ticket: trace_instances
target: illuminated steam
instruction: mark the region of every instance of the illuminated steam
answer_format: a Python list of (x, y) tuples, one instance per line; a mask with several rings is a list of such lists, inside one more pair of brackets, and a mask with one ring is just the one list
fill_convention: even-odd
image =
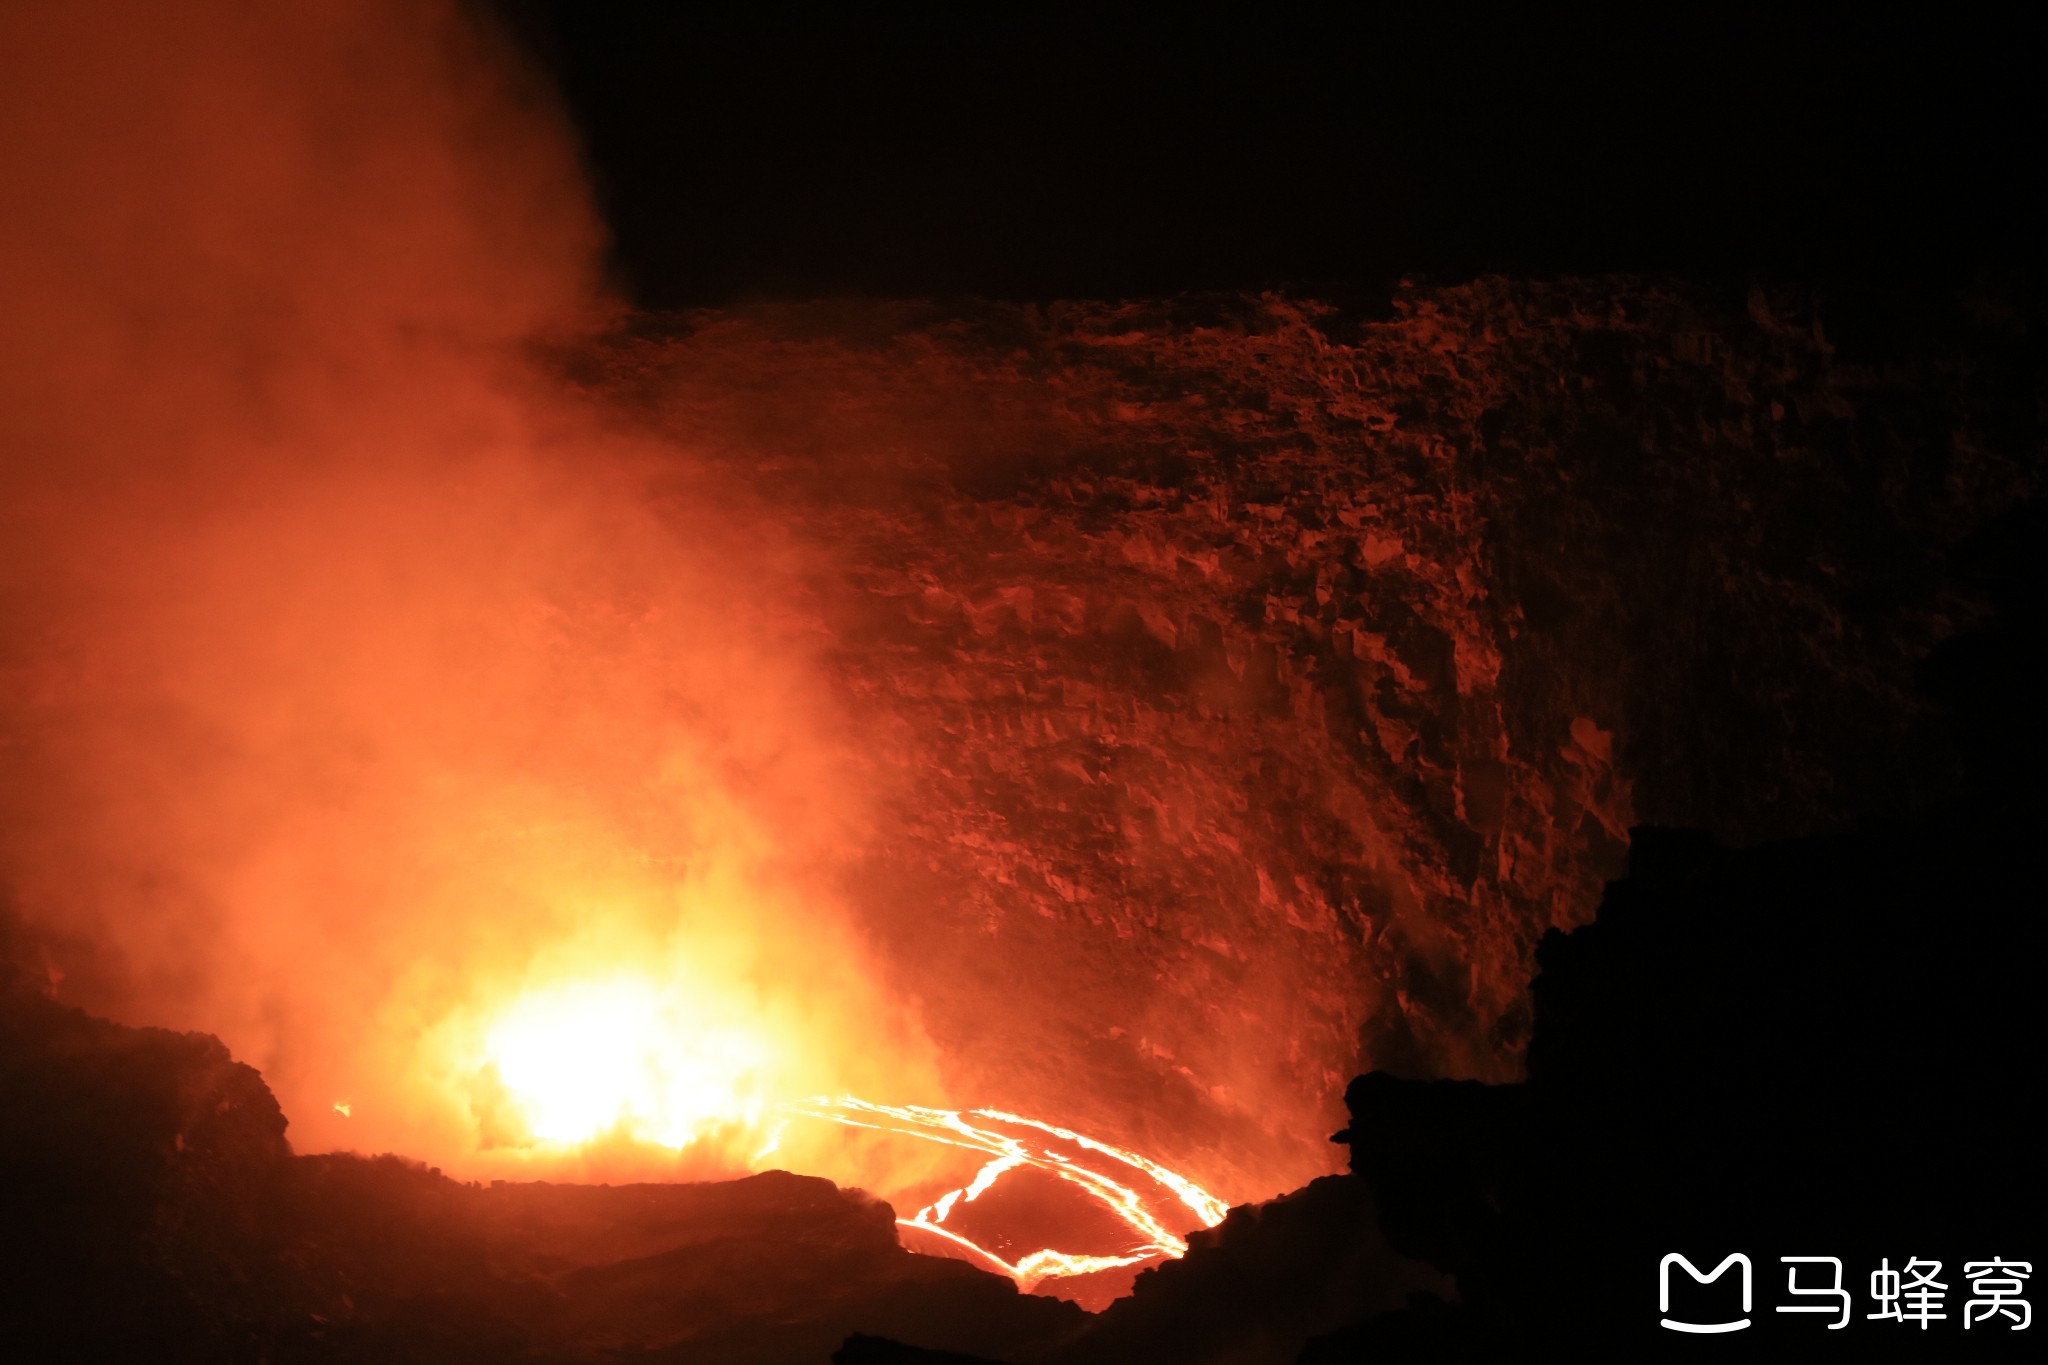
[(47, 940), (66, 997), (124, 1020), (216, 1031), (278, 1091), (300, 1148), (394, 1149), (462, 1169), (517, 1162), (556, 1127), (643, 1121), (676, 1138), (690, 1113), (544, 1116), (506, 1100), (521, 1018), (631, 973), (649, 1009), (697, 1034), (701, 1131), (680, 1160), (717, 1168), (753, 1153), (761, 1100), (835, 1090), (936, 1099), (931, 1058), (915, 1022), (873, 986), (866, 947), (834, 903), (830, 873), (858, 841), (864, 803), (844, 778), (834, 709), (815, 686), (794, 600), (802, 552), (734, 488), (609, 431), (533, 358), (606, 320), (592, 262), (601, 238), (567, 137), (535, 84), (452, 4), (333, 2), (254, 7), (218, 2), (9, 6), (0, 99), (0, 284), (10, 302), (0, 362), (0, 611), (0, 854), (10, 895)]

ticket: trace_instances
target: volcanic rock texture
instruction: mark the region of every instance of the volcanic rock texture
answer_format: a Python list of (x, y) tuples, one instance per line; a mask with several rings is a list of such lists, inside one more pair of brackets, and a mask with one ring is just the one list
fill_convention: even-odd
[[(2047, 813), (2038, 776), (2048, 753), (2034, 664), (2048, 646), (2048, 506), (2036, 498), (1960, 546), (1955, 577), (1990, 614), (1940, 646), (1921, 671), (1928, 703), (1953, 719), (1959, 781), (1938, 800), (1821, 834), (1731, 851), (1701, 831), (1633, 828), (1625, 877), (1606, 886), (1596, 920), (1539, 944), (1526, 1081), (1507, 1085), (1362, 1075), (1346, 1089), (1351, 1174), (1324, 1178), (1191, 1237), (1188, 1256), (1147, 1272), (1078, 1337), (1016, 1359), (1086, 1365), (1149, 1359), (1220, 1365), (1336, 1365), (1379, 1360), (1673, 1357), (1665, 1316), (1725, 1321), (1733, 1292), (1675, 1283), (1668, 1303), (1650, 1291), (1649, 1270), (1673, 1250), (1706, 1261), (1738, 1248), (1755, 1259), (1756, 1329), (1803, 1359), (1923, 1359), (1927, 1337), (1853, 1307), (1854, 1320), (1783, 1316), (1780, 1256), (1833, 1255), (1854, 1294), (1907, 1244), (1958, 1273), (2025, 1239), (2042, 1221), (2044, 1184), (2038, 1167), (2004, 1157), (2042, 1147), (2036, 1077), (2043, 1035), (2031, 983), (2044, 946), (2036, 843)], [(2025, 1312), (1958, 1293), (1930, 1326), (1966, 1332), (1970, 1359), (2033, 1359)], [(921, 1358), (866, 1341), (839, 1358), (874, 1365)]]
[[(1008, 1106), (1130, 1145), (1240, 1201), (1306, 1185), (1287, 1200), (1236, 1214), (1097, 1323), (967, 1267), (903, 1254), (880, 1204), (780, 1173), (716, 1187), (465, 1186), (398, 1160), (292, 1156), (271, 1093), (210, 1038), (109, 1025), (49, 1002), (33, 951), (0, 993), (0, 1213), (10, 1234), (6, 1326), (55, 1356), (341, 1360), (564, 1358), (818, 1359), (854, 1331), (1011, 1359), (1114, 1359), (1265, 1340), (1275, 1358), (1454, 1277), (1486, 1325), (1494, 1235), (1488, 1161), (1537, 1174), (1603, 1129), (1582, 1117), (1529, 1151), (1507, 1127), (1561, 1075), (1555, 1046), (1529, 1088), (1358, 1087), (1360, 1174), (1327, 1180), (1344, 1081), (1359, 1071), (1500, 1081), (1521, 1075), (1537, 940), (1590, 919), (1634, 823), (1692, 824), (1731, 840), (1824, 833), (1861, 819), (1864, 873), (1742, 880), (1671, 933), (1756, 907), (1727, 964), (1834, 888), (1895, 885), (1882, 942), (1905, 962), (1942, 895), (1944, 858), (1999, 868), (2037, 821), (2033, 805), (1946, 817), (1907, 839), (1886, 823), (1961, 786), (1964, 751), (2031, 792), (2041, 723), (2022, 654), (1989, 658), (2004, 691), (1943, 718), (1915, 685), (1926, 655), (1991, 612), (1962, 555), (1994, 522), (2009, 527), (2038, 479), (2039, 345), (1985, 300), (1920, 304), (1909, 314), (1624, 281), (1538, 285), (1485, 282), (1398, 296), (1392, 317), (1365, 320), (1273, 300), (1031, 310), (837, 306), (677, 319), (563, 360), (599, 408), (677, 448), (726, 463), (793, 528), (815, 573), (790, 614), (813, 632), (880, 800), (848, 893), (948, 1061), (960, 1101)], [(1624, 1022), (1592, 1034), (1624, 1052), (1603, 1095), (1693, 1094), (1683, 1050)], [(1787, 962), (1795, 980), (1869, 918), (1844, 897)], [(1663, 931), (1660, 911), (1548, 951), (1553, 970)], [(1943, 959), (1962, 999), (1994, 933)], [(1541, 1231), (1553, 1195), (1571, 1218), (1576, 1185), (1500, 1215)], [(1660, 1000), (1659, 978), (1622, 965), (1604, 986)], [(1217, 1284), (1262, 1286), (1233, 1326)], [(1893, 876), (1875, 850), (1911, 844), (1914, 877)], [(1723, 995), (1748, 991), (1732, 964), (1700, 978)], [(1802, 1018), (1797, 989), (1770, 998)]]
[(2027, 491), (2038, 454), (2038, 362), (2013, 315), (1986, 301), (1823, 300), (1614, 280), (1536, 284), (1483, 280), (1451, 289), (1405, 288), (1377, 319), (1270, 298), (1024, 308), (820, 305), (668, 319), (571, 366), (596, 399), (686, 450), (727, 461), (825, 553), (806, 604), (885, 807), (850, 891), (951, 1065), (956, 1093), (1122, 1140), (1239, 1198), (1267, 1195), (1328, 1169), (1342, 1083), (1358, 1070), (1499, 1080), (1519, 1075), (1534, 945), (1545, 930), (1588, 920), (1636, 822), (1699, 826), (1736, 839), (1805, 833), (1942, 788), (1954, 769), (1946, 738), (1910, 690), (1913, 664), (1974, 609), (1943, 581), (1949, 547)]

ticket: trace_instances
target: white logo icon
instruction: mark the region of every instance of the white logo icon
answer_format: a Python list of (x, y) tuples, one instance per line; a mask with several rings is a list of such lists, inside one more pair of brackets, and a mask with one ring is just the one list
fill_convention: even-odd
[[(1703, 1274), (1684, 1256), (1672, 1252), (1663, 1258), (1659, 1266), (1660, 1313), (1670, 1313), (1670, 1272), (1674, 1263), (1683, 1267), (1696, 1283), (1705, 1284), (1715, 1281), (1734, 1264), (1741, 1267), (1741, 1309), (1746, 1316), (1751, 1310), (1753, 1298), (1752, 1267), (1748, 1257), (1740, 1253), (1730, 1254), (1709, 1273)], [(1747, 1316), (1735, 1321), (1709, 1324), (1699, 1324), (1676, 1321), (1666, 1316), (1661, 1319), (1661, 1325), (1669, 1330), (1703, 1334), (1723, 1333), (1747, 1328), (1751, 1323)]]

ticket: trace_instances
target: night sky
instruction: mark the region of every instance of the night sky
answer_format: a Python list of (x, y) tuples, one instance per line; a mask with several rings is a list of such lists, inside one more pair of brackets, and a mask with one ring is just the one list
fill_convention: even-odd
[(1102, 17), (1069, 7), (845, 8), (830, 16), (749, 5), (742, 16), (695, 5), (500, 0), (515, 29), (559, 83), (581, 134), (614, 239), (618, 281), (635, 301), (659, 309), (822, 294), (1113, 297), (1276, 287), (1331, 296), (1372, 293), (1403, 274), (1443, 281), (1491, 271), (1533, 276), (1609, 271), (1953, 282), (2034, 272), (2043, 233), (2041, 22), (1938, 11), (1911, 18), (1844, 7), (1792, 16), (1730, 12), (1551, 15), (1366, 9), (1338, 18), (1304, 9), (1190, 7), (1169, 17)]

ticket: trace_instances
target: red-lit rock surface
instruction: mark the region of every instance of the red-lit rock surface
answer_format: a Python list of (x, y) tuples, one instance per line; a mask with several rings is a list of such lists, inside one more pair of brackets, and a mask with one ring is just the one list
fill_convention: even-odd
[[(1262, 302), (1026, 311), (845, 308), (695, 319), (576, 360), (597, 401), (730, 466), (793, 522), (815, 582), (789, 609), (813, 625), (879, 802), (871, 851), (847, 887), (941, 1047), (962, 1102), (1014, 1106), (1126, 1144), (1238, 1197), (1280, 1190), (1332, 1165), (1342, 1081), (1361, 1070), (1498, 1078), (1519, 1073), (1534, 943), (1546, 927), (1589, 919), (1632, 818), (1756, 839), (1925, 804), (1953, 776), (1950, 741), (1912, 691), (1916, 662), (1979, 612), (1948, 551), (2026, 492), (2039, 467), (2040, 363), (2025, 338), (1988, 305), (1880, 321), (1881, 348), (1787, 303), (1628, 284), (1481, 284), (1403, 297), (1393, 318), (1368, 323)], [(269, 1091), (211, 1039), (93, 1021), (23, 988), (0, 992), (0, 1211), (13, 1257), (0, 1316), (86, 1358), (463, 1360), (651, 1347), (677, 1358), (812, 1359), (853, 1330), (1025, 1360), (1059, 1352), (1079, 1314), (961, 1265), (903, 1254), (880, 1207), (797, 1176), (664, 1189), (468, 1188), (401, 1161), (291, 1157)], [(1236, 1342), (1205, 1315), (1222, 1282), (1293, 1287), (1236, 1323), (1275, 1345), (1381, 1305), (1414, 1276), (1376, 1241), (1347, 1240), (1369, 1211), (1353, 1179), (1236, 1216), (1068, 1347), (1075, 1359), (1141, 1340)], [(1998, 667), (2006, 690), (1960, 717), (2033, 790), (2034, 750), (2004, 742), (2038, 714), (2018, 652)], [(1920, 843), (1928, 877), (1894, 893), (1905, 925), (1939, 888), (1950, 837)], [(1684, 1057), (1659, 1084), (1686, 1090)]]
[(1231, 1197), (1270, 1193), (1328, 1168), (1342, 1082), (1360, 1069), (1501, 1079), (1519, 1071), (1532, 947), (1544, 929), (1590, 918), (1634, 819), (1705, 826), (1738, 838), (1805, 831), (1943, 781), (1946, 751), (1908, 695), (1912, 665), (1966, 607), (1940, 593), (1944, 549), (2022, 489), (2027, 390), (1999, 368), (2018, 335), (1994, 307), (1941, 310), (1933, 328), (1876, 319), (1886, 350), (1867, 349), (1810, 302), (1621, 281), (1408, 290), (1374, 322), (1268, 299), (1007, 310), (832, 305), (678, 319), (583, 365), (594, 390), (688, 449), (722, 456), (821, 553), (812, 613), (885, 809), (872, 854), (850, 887), (945, 1054), (962, 1098), (1056, 1117), (1184, 1168)]

